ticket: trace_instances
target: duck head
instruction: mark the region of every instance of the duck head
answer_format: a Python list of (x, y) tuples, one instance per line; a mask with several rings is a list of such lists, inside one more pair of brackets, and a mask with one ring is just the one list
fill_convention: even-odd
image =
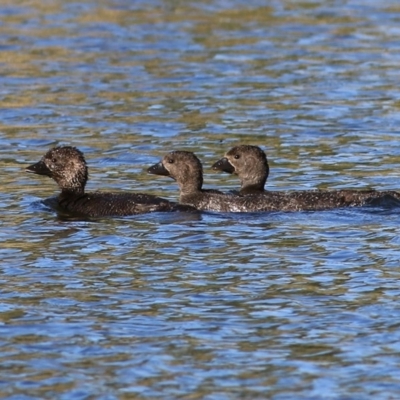
[(237, 175), (241, 181), (241, 188), (240, 193), (254, 193), (263, 192), (265, 184), (269, 174), (269, 167), (266, 155), (258, 146), (245, 145), (241, 145), (231, 148), (225, 155), (225, 156), (212, 165), (212, 169), (222, 171), (228, 173)]
[(157, 175), (168, 176), (175, 180), (178, 184), (182, 193), (186, 194), (201, 191), (203, 182), (203, 174), (202, 165), (200, 161), (194, 153), (186, 151), (172, 151), (163, 157), (163, 160), (147, 169), (148, 173)]
[(27, 167), (26, 172), (47, 176), (53, 179), (58, 185), (63, 192), (83, 192), (88, 178), (88, 170), (84, 156), (82, 152), (76, 148), (71, 146), (59, 146), (51, 149), (44, 155), (40, 161)]

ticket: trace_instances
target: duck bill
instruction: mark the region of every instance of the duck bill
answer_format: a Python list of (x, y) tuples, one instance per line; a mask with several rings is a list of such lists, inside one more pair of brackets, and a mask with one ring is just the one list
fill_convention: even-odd
[(170, 175), (168, 171), (161, 162), (158, 163), (148, 168), (147, 172), (151, 174), (166, 176), (170, 176)]
[(26, 172), (32, 173), (40, 175), (51, 176), (51, 172), (43, 161), (40, 161), (36, 163), (31, 165), (26, 168)]
[(212, 169), (217, 170), (218, 170), (231, 174), (235, 172), (235, 169), (226, 157), (224, 157), (222, 158), (212, 165)]

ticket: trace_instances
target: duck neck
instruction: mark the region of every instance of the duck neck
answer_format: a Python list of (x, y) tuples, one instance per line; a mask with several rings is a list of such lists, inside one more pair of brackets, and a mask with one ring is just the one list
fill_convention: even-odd
[(247, 194), (258, 193), (262, 193), (266, 190), (264, 188), (265, 182), (266, 181), (262, 182), (256, 183), (251, 183), (249, 184), (248, 182), (244, 184), (242, 181), (242, 183), (240, 191), (240, 194)]
[(62, 188), (61, 192), (61, 196), (64, 197), (80, 196), (84, 194), (84, 187), (76, 187), (72, 188)]
[(261, 165), (253, 165), (244, 173), (240, 174), (241, 182), (241, 188), (240, 192), (242, 193), (246, 192), (259, 193), (264, 192), (264, 187), (266, 183), (269, 173), (269, 167), (266, 162)]
[(184, 182), (179, 185), (180, 187), (180, 194), (183, 195), (189, 195), (198, 193), (202, 191), (202, 179), (200, 182), (196, 180), (197, 181), (185, 182)]
[(184, 179), (183, 181), (179, 182), (180, 192), (180, 197), (185, 196), (195, 195), (198, 194), (202, 192), (202, 188), (203, 180), (201, 176), (197, 176), (194, 180), (192, 175), (191, 179)]
[(254, 176), (249, 179), (251, 177), (247, 176), (246, 178), (241, 180), (240, 191), (240, 193), (260, 193), (264, 192), (264, 187), (267, 180), (267, 178), (258, 178)]

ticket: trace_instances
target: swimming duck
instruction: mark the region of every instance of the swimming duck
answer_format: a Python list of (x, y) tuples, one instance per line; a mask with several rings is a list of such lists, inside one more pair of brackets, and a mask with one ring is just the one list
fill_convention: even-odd
[(219, 191), (211, 189), (203, 189), (203, 170), (201, 162), (194, 153), (186, 151), (172, 151), (165, 156), (160, 162), (147, 169), (150, 174), (168, 176), (172, 178), (178, 183), (180, 190), (179, 203), (192, 206), (199, 210), (218, 211), (229, 211), (228, 207), (224, 205), (222, 201), (227, 195)]
[(400, 193), (395, 191), (357, 190), (339, 190), (325, 191), (319, 190), (286, 192), (266, 191), (264, 187), (269, 174), (269, 168), (266, 154), (258, 146), (246, 145), (242, 145), (231, 148), (225, 155), (225, 156), (212, 165), (212, 169), (238, 175), (241, 182), (240, 195), (263, 195), (268, 196), (279, 193), (283, 196), (295, 199), (304, 204), (305, 209), (309, 209), (313, 207), (317, 209), (327, 208), (360, 206), (368, 204), (380, 205), (381, 204), (396, 204), (400, 199)]
[[(159, 163), (154, 165), (148, 169), (148, 173), (159, 175), (169, 176), (177, 182), (180, 188), (179, 203), (192, 206), (199, 210), (207, 211), (228, 212), (247, 212), (270, 211), (287, 211), (310, 210), (333, 208), (333, 205), (329, 203), (329, 196), (326, 196), (325, 204), (315, 206), (312, 201), (309, 195), (308, 203), (296, 197), (286, 196), (281, 192), (272, 192), (267, 196), (258, 194), (245, 196), (239, 195), (222, 193), (218, 191), (208, 190), (202, 189), (203, 179), (203, 171), (201, 162), (194, 153), (185, 151), (174, 151), (167, 154)], [(334, 207), (342, 206), (337, 204), (337, 198)]]
[[(68, 213), (77, 214), (92, 217), (117, 216), (123, 216), (160, 211), (174, 211), (181, 210), (186, 211), (192, 209), (189, 207), (185, 207), (156, 196), (148, 194), (143, 194), (99, 192), (85, 193), (85, 188), (88, 178), (88, 168), (83, 153), (75, 147), (67, 146), (53, 147), (44, 155), (40, 161), (26, 168), (27, 172), (48, 176), (52, 178), (58, 185), (61, 190), (61, 192), (55, 200), (57, 208)], [(54, 206), (54, 198), (44, 200), (50, 206)]]

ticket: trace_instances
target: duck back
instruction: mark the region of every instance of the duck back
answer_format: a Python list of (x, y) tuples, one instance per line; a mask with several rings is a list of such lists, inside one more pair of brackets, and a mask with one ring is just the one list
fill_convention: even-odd
[(58, 204), (61, 209), (69, 213), (84, 215), (91, 217), (118, 216), (124, 216), (155, 212), (192, 211), (192, 207), (171, 202), (162, 198), (146, 194), (115, 193), (99, 192), (93, 192), (80, 195), (70, 195), (66, 196), (61, 194), (58, 198)]

